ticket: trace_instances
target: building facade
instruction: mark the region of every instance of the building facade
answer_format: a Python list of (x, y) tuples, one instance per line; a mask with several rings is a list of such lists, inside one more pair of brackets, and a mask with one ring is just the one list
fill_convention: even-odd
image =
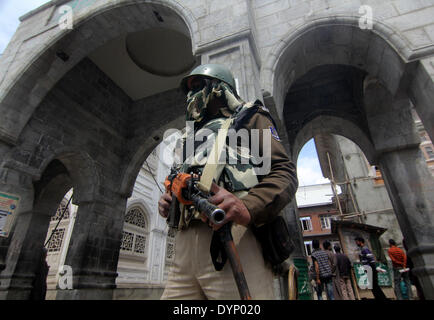
[(312, 193), (321, 193), (326, 198), (322, 202), (318, 201), (315, 203), (304, 204), (298, 206), (301, 227), (303, 234), (303, 240), (306, 256), (310, 256), (312, 252), (312, 240), (317, 239), (322, 244), (326, 239), (333, 244), (331, 245), (338, 244), (339, 240), (331, 231), (331, 220), (339, 218), (340, 214), (333, 200), (332, 188), (330, 184), (324, 184), (320, 185), (304, 186), (299, 187), (298, 194), (305, 194), (309, 197), (316, 198)]
[(421, 142), (420, 147), (422, 154), (425, 159), (427, 165), (433, 175), (434, 175), (434, 146), (430, 137), (416, 111), (413, 108), (412, 113), (416, 126), (417, 130), (419, 134)]
[[(199, 63), (221, 63), (229, 66), (237, 80), (240, 96), (246, 100), (262, 100), (275, 118), (280, 136), (294, 164), (302, 147), (312, 137), (328, 134), (342, 135), (358, 145), (372, 165), (377, 165), (382, 175), (391, 203), (415, 264), (427, 298), (434, 297), (434, 282), (432, 252), (434, 240), (433, 179), (419, 149), (420, 139), (411, 116), (412, 104), (432, 141), (434, 135), (433, 122), (434, 71), (433, 62), (434, 42), (432, 38), (434, 5), (428, 1), (389, 0), (385, 1), (247, 0), (243, 1), (109, 0), (105, 1), (53, 0), (21, 17), (21, 23), (0, 61), (0, 191), (17, 196), (20, 205), (8, 237), (0, 239), (0, 257), (2, 262), (0, 299), (27, 299), (36, 270), (32, 264), (41, 254), (50, 221), (67, 191), (74, 188), (74, 203), (78, 208), (65, 261), (74, 271), (74, 289), (58, 292), (56, 299), (113, 298), (124, 230), (126, 208), (144, 161), (161, 141), (167, 128), (184, 128), (184, 96), (178, 88), (179, 80)], [(296, 200), (282, 210), (292, 233), (299, 238), (290, 260), (304, 272), (307, 266)], [(146, 227), (150, 237), (155, 227), (151, 218)], [(147, 254), (162, 262), (162, 251)], [(150, 277), (160, 277), (149, 264)]]

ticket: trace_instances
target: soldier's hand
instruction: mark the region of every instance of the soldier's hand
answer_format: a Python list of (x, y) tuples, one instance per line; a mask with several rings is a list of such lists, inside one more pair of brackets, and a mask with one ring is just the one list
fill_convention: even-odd
[(217, 184), (213, 183), (211, 187), (211, 191), (214, 195), (208, 200), (226, 212), (226, 217), (222, 224), (216, 225), (212, 225), (213, 230), (218, 230), (225, 222), (232, 221), (240, 225), (247, 226), (250, 222), (251, 218), (250, 214), (248, 210), (242, 201), (237, 197), (225, 189), (218, 186)]
[(163, 218), (167, 218), (172, 200), (172, 196), (168, 193), (163, 193), (158, 203), (158, 207), (159, 213)]

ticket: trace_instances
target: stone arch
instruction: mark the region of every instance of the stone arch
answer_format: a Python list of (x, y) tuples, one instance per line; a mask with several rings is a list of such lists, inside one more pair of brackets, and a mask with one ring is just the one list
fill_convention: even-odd
[(65, 165), (57, 159), (52, 159), (44, 169), (40, 179), (34, 183), (35, 194), (34, 205), (34, 212), (54, 216), (56, 211), (64, 196), (73, 184), (70, 173)]
[(317, 135), (328, 134), (340, 135), (354, 142), (364, 153), (369, 162), (373, 164), (376, 162), (376, 152), (371, 141), (360, 128), (350, 121), (339, 117), (324, 115), (315, 118), (308, 122), (298, 133), (295, 139), (295, 141), (292, 147), (292, 153), (295, 164), (296, 163), (301, 150), (306, 143), (312, 138)]
[(418, 57), (411, 50), (409, 45), (397, 31), (380, 21), (374, 20), (372, 31), (359, 29), (359, 17), (351, 16), (339, 16), (337, 17), (322, 17), (300, 25), (291, 30), (289, 34), (273, 48), (262, 70), (261, 79), (265, 97), (270, 96), (274, 99), (274, 103), (279, 115), (282, 116), (284, 99), (285, 95), (292, 83), (316, 66), (327, 64), (336, 64), (352, 66), (364, 70), (370, 74), (379, 78), (391, 92), (396, 92), (403, 74), (405, 63)]
[(2, 272), (3, 280), (11, 292), (6, 292), (4, 296), (10, 299), (29, 299), (34, 288), (33, 281), (38, 274), (42, 259), (44, 255), (43, 249), (51, 217), (55, 215), (58, 206), (65, 194), (70, 188), (72, 183), (67, 168), (58, 160), (54, 159), (48, 164), (42, 173), (39, 181), (33, 183), (34, 193), (33, 208), (29, 211), (20, 213), (17, 217), (9, 239), (10, 243), (5, 259), (6, 268)]
[[(272, 52), (270, 62), (264, 67), (262, 81), (266, 96), (275, 106), (278, 113), (286, 124), (290, 144), (296, 142), (293, 156), (297, 154), (303, 143), (317, 131), (321, 133), (335, 133), (350, 139), (362, 149), (371, 164), (378, 164), (396, 216), (404, 236), (408, 241), (410, 255), (417, 266), (415, 274), (420, 278), (427, 296), (434, 294), (432, 262), (428, 257), (433, 248), (426, 243), (432, 243), (433, 218), (432, 211), (433, 203), (432, 196), (428, 195), (433, 188), (434, 182), (418, 149), (418, 140), (410, 110), (410, 94), (415, 101), (424, 105), (426, 119), (433, 118), (427, 103), (432, 92), (432, 79), (421, 73), (422, 62), (416, 61), (428, 52), (413, 51), (397, 32), (381, 22), (375, 21), (373, 30), (361, 30), (358, 26), (358, 19), (354, 17), (328, 17), (312, 21), (290, 33), (286, 41), (279, 44)], [(342, 66), (349, 68), (356, 78), (342, 76), (340, 80), (351, 80), (354, 90), (346, 101), (351, 101), (342, 107), (337, 106), (334, 100), (312, 104), (310, 84), (327, 79), (333, 82), (337, 79), (335, 74), (317, 74), (319, 68), (327, 65), (332, 67), (329, 71), (336, 71)], [(295, 94), (299, 91), (303, 91), (304, 104), (298, 103)], [(329, 118), (327, 123), (321, 123), (321, 118), (332, 115), (338, 117), (339, 121)], [(430, 90), (426, 93), (418, 87), (422, 84)], [(309, 113), (303, 108), (310, 106)], [(293, 113), (288, 118), (288, 111)], [(313, 118), (317, 114), (321, 117)]]
[[(54, 29), (56, 33), (49, 36), (45, 42), (41, 41), (38, 48), (32, 48), (26, 63), (15, 73), (5, 76), (6, 81), (2, 81), (4, 95), (0, 96), (0, 111), (8, 121), (3, 121), (0, 125), (0, 135), (2, 139), (10, 143), (15, 144), (23, 129), (31, 117), (34, 111), (46, 95), (63, 76), (91, 52), (109, 40), (113, 39), (122, 34), (141, 30), (161, 24), (152, 12), (159, 10), (170, 17), (164, 21), (164, 26), (170, 29), (183, 32), (191, 39), (194, 52), (197, 45), (199, 35), (197, 23), (190, 11), (176, 2), (157, 0), (150, 1), (130, 1), (102, 3), (92, 11), (78, 12), (78, 16), (74, 21), (74, 30), (66, 30)], [(68, 59), (64, 61), (58, 55), (66, 55)]]
[[(167, 129), (168, 130), (181, 130), (185, 125), (184, 109), (182, 109), (173, 114), (176, 118), (168, 123), (162, 124), (159, 128), (152, 132), (151, 137), (147, 131), (137, 137), (137, 147), (134, 149), (131, 161), (128, 163), (124, 172), (122, 181), (119, 193), (129, 196), (132, 194), (135, 181), (143, 164), (151, 152), (163, 141)], [(180, 116), (177, 114), (183, 114)]]
[(40, 167), (37, 176), (42, 177), (42, 173), (46, 171), (50, 164), (54, 161), (58, 161), (64, 166), (70, 180), (70, 188), (74, 188), (74, 203), (79, 203), (83, 201), (88, 201), (95, 198), (97, 189), (100, 184), (100, 173), (94, 161), (88, 153), (82, 150), (78, 150), (74, 147), (64, 147), (57, 150), (43, 160)]

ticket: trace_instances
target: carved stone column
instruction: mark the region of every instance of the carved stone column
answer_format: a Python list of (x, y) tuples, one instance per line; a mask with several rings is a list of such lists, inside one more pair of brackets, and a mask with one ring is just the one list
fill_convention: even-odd
[(405, 94), (399, 93), (394, 97), (374, 78), (365, 82), (365, 107), (367, 114), (369, 127), (378, 157), (381, 172), (384, 178), (387, 189), (401, 229), (409, 249), (408, 254), (415, 263), (414, 273), (420, 280), (426, 299), (434, 299), (434, 180), (419, 149), (419, 138), (411, 115), (409, 98)]
[[(0, 238), (0, 260), (1, 264), (0, 277), (0, 300), (11, 299), (15, 300), (24, 299), (28, 299), (32, 288), (32, 284), (34, 277), (36, 264), (42, 247), (37, 245), (44, 241), (49, 221), (49, 217), (34, 213), (33, 203), (34, 195), (31, 177), (18, 171), (2, 167), (0, 170), (0, 191), (19, 196), (18, 209), (11, 231), (7, 238)], [(45, 226), (45, 234), (42, 232)]]

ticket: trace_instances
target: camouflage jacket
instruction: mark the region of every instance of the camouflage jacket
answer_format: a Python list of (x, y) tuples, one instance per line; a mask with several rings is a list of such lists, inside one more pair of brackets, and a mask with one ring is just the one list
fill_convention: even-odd
[[(238, 145), (237, 150), (226, 146), (227, 162), (217, 174), (218, 184), (236, 195), (243, 201), (251, 216), (251, 224), (259, 226), (271, 221), (291, 200), (294, 196), (298, 185), (295, 166), (289, 159), (277, 133), (274, 122), (266, 108), (258, 101), (245, 105), (233, 115), (222, 108), (217, 116), (208, 120), (195, 130), (196, 135), (202, 135), (205, 128), (217, 135), (218, 130), (228, 117), (235, 117), (231, 128), (237, 131), (244, 129), (250, 134), (253, 129), (258, 129), (259, 137), (259, 154), (263, 155), (264, 146), (263, 142), (263, 130), (270, 132), (270, 144), (271, 158), (269, 171), (263, 175), (255, 173), (255, 165), (252, 161), (251, 150), (245, 150), (244, 145)], [(195, 169), (202, 170), (207, 157), (207, 150), (202, 143), (195, 146), (195, 154), (197, 159), (188, 161), (189, 165), (183, 164), (180, 171), (189, 172)], [(179, 228), (184, 230), (192, 219), (197, 219), (199, 214), (181, 205), (181, 218)], [(240, 161), (247, 158), (251, 161)], [(230, 161), (236, 157), (236, 161)]]

